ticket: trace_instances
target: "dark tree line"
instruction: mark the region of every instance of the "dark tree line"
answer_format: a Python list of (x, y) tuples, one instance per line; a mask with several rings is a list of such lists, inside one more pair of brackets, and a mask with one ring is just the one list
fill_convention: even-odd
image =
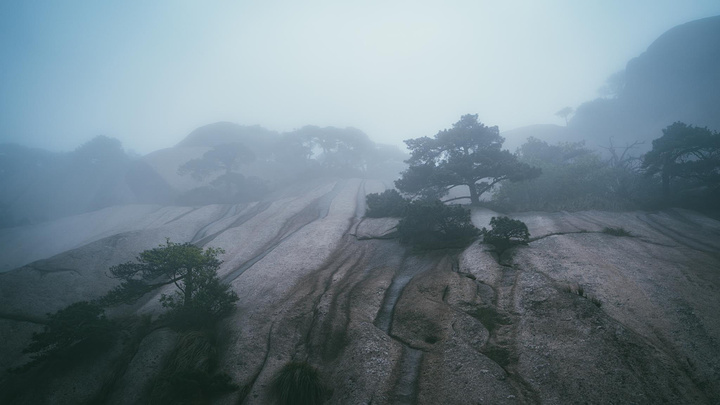
[(652, 142), (652, 149), (642, 156), (632, 156), (633, 149), (640, 145), (636, 143), (622, 148), (609, 146), (610, 158), (606, 159), (579, 143), (566, 143), (551, 145), (532, 137), (518, 149), (518, 158), (522, 161), (542, 168), (542, 175), (531, 181), (519, 184), (502, 184), (493, 196), (492, 204), (497, 209), (516, 211), (540, 210), (545, 211), (599, 209), (621, 210), (634, 209), (652, 209), (670, 206), (679, 206), (701, 209), (716, 209), (720, 204), (720, 134), (708, 129), (677, 122), (663, 129), (663, 135)]
[(31, 354), (32, 361), (19, 370), (25, 370), (48, 359), (65, 357), (90, 346), (107, 346), (117, 335), (118, 323), (105, 316), (105, 308), (133, 303), (150, 293), (170, 285), (176, 288), (169, 294), (161, 294), (160, 302), (168, 311), (161, 316), (162, 320), (179, 329), (205, 329), (233, 309), (238, 297), (228, 284), (222, 283), (216, 274), (222, 262), (218, 259), (221, 249), (210, 248), (204, 249), (188, 243), (179, 244), (167, 241), (164, 245), (141, 252), (135, 260), (113, 266), (109, 270), (110, 276), (121, 281), (118, 286), (100, 298), (92, 301), (80, 301), (47, 316), (43, 332), (33, 334), (32, 340), (23, 352)]
[[(720, 133), (676, 122), (663, 130), (663, 136), (653, 142), (653, 149), (640, 158), (630, 155), (637, 143), (619, 149), (610, 144), (610, 159), (605, 159), (579, 142), (551, 145), (532, 137), (513, 154), (501, 148), (503, 141), (496, 127), (488, 127), (477, 121), (477, 115), (464, 115), (452, 128), (438, 132), (433, 138), (423, 137), (405, 141), (411, 151), (408, 168), (395, 183), (397, 189), (367, 196), (367, 217), (393, 216), (401, 218), (397, 230), (400, 241), (422, 249), (464, 247), (480, 234), (500, 252), (515, 244), (527, 242), (529, 235), (524, 224), (505, 217), (492, 219), (492, 229), (479, 231), (471, 224), (469, 211), (461, 206), (445, 204), (454, 200), (469, 199), (472, 205), (484, 204), (499, 211), (608, 209), (619, 210), (660, 207), (675, 204), (687, 204), (690, 200), (696, 207), (717, 209), (720, 202)], [(452, 188), (465, 185), (470, 195), (440, 201)], [(493, 190), (492, 200), (480, 201), (480, 195)], [(657, 177), (662, 185), (662, 194), (658, 193)]]
[(113, 205), (140, 203), (166, 204), (172, 201), (172, 189), (148, 164), (125, 151), (117, 139), (99, 135), (70, 152), (51, 152), (10, 144), (0, 144), (0, 227), (6, 227), (37, 223), (65, 216), (96, 210)]
[(711, 193), (717, 193), (720, 186), (720, 133), (711, 131), (707, 128), (695, 127), (681, 122), (677, 122), (663, 129), (663, 136), (653, 141), (653, 149), (643, 157), (642, 167), (647, 175), (657, 175), (661, 178), (663, 195), (667, 198), (671, 195), (671, 182), (675, 179), (682, 179), (697, 187), (704, 187)]
[(354, 128), (343, 128), (308, 126), (282, 134), (269, 131), (258, 133), (260, 127), (243, 127), (228, 123), (218, 123), (196, 131), (180, 145), (207, 146), (212, 148), (201, 157), (184, 163), (177, 171), (182, 175), (190, 175), (195, 179), (207, 183), (181, 196), (181, 202), (193, 205), (216, 202), (234, 202), (260, 199), (265, 193), (303, 180), (321, 177), (354, 177), (395, 178), (406, 156), (395, 146), (376, 144), (363, 132)]

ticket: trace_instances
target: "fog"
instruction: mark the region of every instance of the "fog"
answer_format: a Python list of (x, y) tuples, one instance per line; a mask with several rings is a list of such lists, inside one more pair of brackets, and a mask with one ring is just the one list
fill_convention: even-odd
[(714, 0), (686, 2), (645, 0), (592, 2), (558, 1), (334, 2), (330, 1), (198, 2), (106, 2), (64, 1), (3, 2), (0, 6), (0, 141), (66, 152), (100, 134), (120, 139), (124, 147), (142, 154), (174, 145), (198, 126), (221, 120), (286, 132), (307, 125), (359, 128), (377, 142), (399, 144), (405, 139), (432, 134), (451, 125), (461, 114), (478, 113), (482, 122), (508, 130), (532, 124), (565, 124), (554, 112), (595, 98), (607, 78), (645, 50), (660, 34), (676, 25), (720, 13), (720, 3)]

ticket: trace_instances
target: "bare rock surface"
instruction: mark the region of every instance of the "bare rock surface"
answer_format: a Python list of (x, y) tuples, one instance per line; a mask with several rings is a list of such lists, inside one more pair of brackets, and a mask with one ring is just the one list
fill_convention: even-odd
[(29, 226), (13, 228), (0, 228), (0, 272), (11, 270), (37, 260), (48, 258), (60, 253), (83, 246), (100, 239), (121, 233), (139, 230), (156, 228), (192, 210), (188, 207), (163, 207), (156, 205), (130, 205), (111, 207), (83, 214)]
[[(306, 362), (316, 368), (330, 391), (327, 404), (432, 404), (719, 403), (720, 391), (720, 223), (691, 211), (630, 212), (526, 213), (509, 215), (528, 224), (532, 242), (504, 252), (499, 258), (491, 246), (475, 243), (462, 251), (412, 252), (390, 237), (398, 219), (363, 219), (365, 194), (385, 190), (383, 182), (353, 179), (321, 182), (270, 200), (245, 205), (184, 208), (114, 207), (104, 214), (124, 218), (76, 237), (66, 250), (0, 274), (0, 337), (9, 337), (0, 354), (1, 368), (20, 363), (22, 342), (41, 327), (36, 322), (43, 314), (78, 300), (99, 296), (115, 284), (106, 275), (107, 267), (127, 260), (166, 239), (225, 249), (220, 275), (240, 297), (236, 311), (222, 321), (217, 332), (222, 338), (218, 365), (241, 389), (214, 399), (219, 404), (272, 404), (271, 384), (280, 369), (290, 361)], [(173, 344), (173, 332), (157, 331), (145, 337), (107, 395), (115, 403), (143, 403), (146, 385)], [(99, 387), (107, 376), (99, 365), (82, 367), (48, 385)], [(90, 387), (74, 397), (69, 388), (59, 389), (53, 403), (77, 403), (93, 396)], [(487, 227), (491, 217), (500, 215), (485, 209), (473, 209), (472, 219), (477, 227)], [(136, 311), (157, 314), (160, 308), (157, 295), (138, 305)], [(33, 241), (31, 229), (15, 228), (3, 238)], [(622, 228), (630, 236), (613, 236), (606, 228)], [(78, 216), (74, 225), (80, 229), (86, 217)], [(61, 248), (37, 246), (39, 252)]]
[(365, 218), (358, 223), (355, 234), (358, 240), (377, 239), (390, 239), (394, 238), (399, 220), (398, 218)]

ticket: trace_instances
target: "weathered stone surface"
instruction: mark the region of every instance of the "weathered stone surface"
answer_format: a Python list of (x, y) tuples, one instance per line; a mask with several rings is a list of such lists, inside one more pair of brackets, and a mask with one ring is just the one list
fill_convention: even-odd
[(172, 351), (177, 340), (177, 333), (165, 328), (151, 333), (144, 338), (122, 376), (118, 379), (110, 396), (107, 400), (107, 404), (120, 405), (130, 405), (142, 403), (148, 390), (148, 384), (157, 373), (162, 369), (163, 363)]
[[(22, 363), (21, 342), (40, 326), (17, 319), (19, 315), (34, 318), (74, 301), (98, 296), (114, 284), (105, 274), (108, 266), (131, 259), (139, 252), (163, 242), (166, 237), (225, 249), (220, 275), (241, 297), (236, 311), (220, 323), (220, 367), (243, 389), (216, 399), (220, 404), (269, 404), (271, 380), (288, 361), (304, 361), (315, 367), (332, 392), (327, 404), (608, 403), (717, 403), (720, 393), (720, 318), (716, 315), (720, 297), (720, 223), (691, 211), (632, 212), (526, 213), (510, 216), (527, 222), (532, 238), (528, 245), (515, 247), (498, 258), (491, 247), (475, 243), (463, 251), (410, 252), (394, 239), (383, 239), (397, 219), (361, 219), (365, 194), (384, 190), (384, 183), (358, 180), (324, 182), (270, 201), (237, 206), (208, 206), (181, 212), (171, 207), (154, 213), (138, 208), (136, 220), (128, 217), (116, 234), (92, 231), (85, 237), (107, 236), (0, 275), (0, 336), (16, 336), (0, 352), (1, 367)], [(150, 379), (163, 353), (171, 349), (173, 339), (158, 332), (147, 337), (108, 397), (117, 402), (142, 402), (141, 382)], [(104, 377), (100, 365), (77, 370), (46, 385), (74, 387), (86, 380), (94, 390)], [(91, 396), (92, 388), (73, 396), (71, 388), (62, 388), (52, 397), (55, 403), (73, 403)], [(487, 226), (494, 212), (477, 208), (471, 215), (476, 226)], [(155, 296), (134, 309), (155, 314), (161, 309)], [(606, 227), (623, 228), (632, 235), (620, 237), (602, 232)]]

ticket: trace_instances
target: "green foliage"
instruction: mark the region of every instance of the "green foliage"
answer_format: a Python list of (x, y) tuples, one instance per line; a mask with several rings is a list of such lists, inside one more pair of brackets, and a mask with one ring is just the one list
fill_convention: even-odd
[(628, 231), (621, 227), (605, 227), (602, 231), (603, 233), (615, 236), (622, 237), (628, 237), (633, 235)]
[(276, 161), (291, 162), (297, 171), (299, 169), (314, 170), (318, 173), (329, 173), (335, 176), (362, 176), (367, 170), (369, 165), (379, 163), (383, 158), (377, 147), (366, 134), (359, 130), (351, 127), (347, 128), (305, 126), (290, 133), (286, 134), (278, 145)]
[(196, 327), (213, 322), (232, 309), (238, 297), (226, 284), (222, 284), (216, 274), (221, 262), (216, 256), (221, 253), (222, 249), (209, 248), (203, 249), (189, 243), (177, 244), (167, 240), (166, 244), (140, 253), (135, 262), (127, 262), (110, 268), (112, 277), (123, 280), (122, 284), (113, 290), (101, 300), (106, 305), (132, 302), (151, 291), (169, 284), (174, 284), (177, 289), (172, 295), (162, 295), (161, 300), (162, 305), (171, 310), (170, 317), (180, 322), (181, 327)]
[(328, 395), (329, 391), (322, 382), (316, 369), (305, 362), (292, 362), (287, 364), (280, 370), (271, 383), (270, 388), (272, 396), (278, 405), (317, 405), (322, 404)]
[(447, 248), (462, 248), (470, 244), (479, 233), (472, 223), (469, 210), (459, 205), (447, 205), (438, 200), (431, 201), (419, 200), (409, 204), (403, 217), (398, 224), (398, 234), (401, 243), (412, 245), (414, 248), (423, 250)]
[(686, 188), (705, 187), (708, 194), (717, 196), (720, 189), (720, 133), (711, 131), (706, 128), (700, 128), (680, 122), (676, 122), (662, 130), (663, 136), (653, 141), (653, 149), (644, 156), (642, 166), (647, 175), (660, 175), (663, 187), (663, 193), (666, 198), (671, 197), (671, 182), (677, 178), (686, 180)]
[(496, 247), (499, 254), (513, 246), (528, 243), (530, 235), (526, 224), (519, 220), (515, 220), (504, 216), (502, 217), (492, 217), (490, 223), (491, 229), (489, 230), (483, 227), (480, 232), (483, 236), (483, 241)]
[(208, 151), (200, 158), (188, 161), (179, 167), (178, 174), (183, 175), (189, 174), (198, 181), (211, 178), (210, 186), (204, 186), (186, 193), (179, 197), (179, 202), (186, 204), (209, 203), (234, 203), (256, 199), (261, 195), (267, 192), (267, 187), (264, 181), (258, 178), (248, 178), (237, 172), (241, 166), (255, 161), (256, 157), (254, 152), (241, 143), (234, 142), (218, 145)]
[(99, 304), (86, 301), (81, 301), (72, 304), (52, 314), (47, 314), (47, 323), (42, 332), (33, 334), (31, 342), (22, 352), (31, 354), (32, 361), (16, 371), (22, 371), (44, 360), (63, 357), (72, 351), (93, 349), (105, 347), (113, 341), (116, 325), (105, 317), (104, 310)]
[(498, 127), (488, 127), (477, 121), (477, 115), (464, 115), (452, 128), (438, 132), (434, 138), (424, 137), (404, 141), (411, 151), (411, 158), (406, 161), (410, 166), (394, 184), (402, 192), (426, 198), (443, 198), (451, 188), (463, 185), (468, 187), (470, 194), (469, 198), (472, 204), (479, 204), (479, 197), (503, 180), (518, 181), (534, 178), (540, 174), (540, 170), (524, 163), (518, 162), (517, 157), (506, 150), (501, 149), (504, 139), (499, 134)]
[(235, 292), (231, 290), (229, 284), (222, 283), (215, 274), (201, 273), (195, 279), (196, 291), (189, 304), (185, 304), (183, 292), (177, 291), (171, 295), (162, 294), (160, 300), (163, 307), (171, 309), (165, 317), (172, 321), (174, 325), (182, 329), (194, 328), (210, 326), (216, 321), (234, 308), (234, 303), (239, 299)]
[(216, 373), (217, 363), (217, 345), (214, 334), (204, 331), (191, 331), (181, 335), (176, 346), (164, 364), (162, 370), (151, 382), (150, 403), (157, 404), (190, 404), (205, 403), (217, 395), (238, 389), (226, 373)]
[(367, 208), (365, 216), (374, 218), (387, 217), (399, 217), (403, 216), (407, 208), (409, 201), (401, 196), (395, 189), (390, 189), (380, 193), (371, 193), (366, 196)]
[(591, 209), (618, 210), (632, 208), (649, 200), (652, 186), (636, 169), (635, 160), (622, 154), (618, 155), (612, 145), (609, 149), (613, 155), (613, 160), (603, 161), (598, 154), (587, 149), (582, 142), (550, 145), (533, 137), (519, 148), (520, 161), (542, 168), (542, 174), (535, 179), (521, 183), (503, 183), (493, 196), (493, 205), (507, 211), (574, 211)]

